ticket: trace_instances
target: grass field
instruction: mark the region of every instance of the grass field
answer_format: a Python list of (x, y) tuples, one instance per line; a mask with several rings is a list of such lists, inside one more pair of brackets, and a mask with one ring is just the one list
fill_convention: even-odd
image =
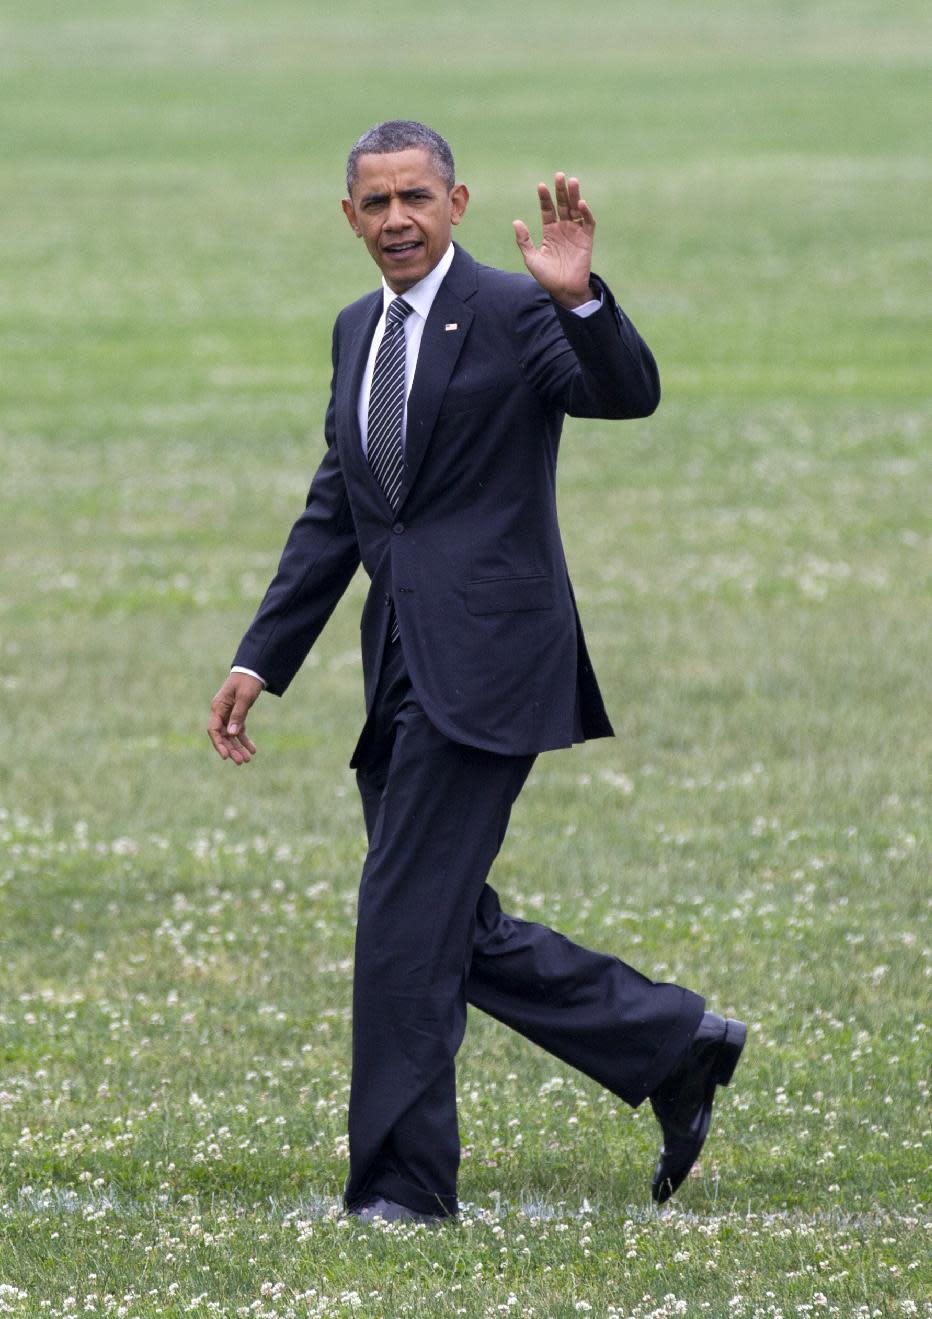
[[(932, 1314), (929, 1082), (932, 558), (927, 232), (932, 176), (926, 135), (932, 23), (919, 1), (637, 3), (435, 6), (242, 1), (13, 0), (0, 19), (0, 330), (3, 578), (0, 626), (0, 1314), (331, 1316), (879, 1317)], [(344, 1172), (353, 909), (364, 838), (348, 757), (362, 717), (357, 582), (283, 703), (263, 697), (250, 722), (260, 755), (245, 772), (220, 763), (204, 736), (208, 703), (265, 585), (321, 450), (331, 323), (340, 305), (374, 285), (374, 270), (338, 210), (345, 150), (360, 131), (389, 114), (425, 118), (450, 136), (473, 201), (459, 236), (480, 260), (519, 269), (509, 220), (533, 217), (535, 181), (560, 167), (579, 173), (598, 220), (597, 263), (657, 354), (666, 394), (659, 413), (645, 422), (568, 424), (561, 463), (561, 513), (571, 569), (617, 739), (541, 758), (517, 809), (495, 882), (507, 906), (707, 994), (710, 1006), (755, 1023), (697, 1174), (663, 1213), (649, 1206), (656, 1124), (475, 1013), (460, 1058), (463, 1222), (443, 1230), (365, 1230), (335, 1217)]]

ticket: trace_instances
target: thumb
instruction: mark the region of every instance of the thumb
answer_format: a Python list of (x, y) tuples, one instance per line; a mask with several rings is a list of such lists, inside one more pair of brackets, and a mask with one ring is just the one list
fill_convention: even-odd
[(230, 717), (228, 721), (227, 730), (228, 734), (234, 735), (240, 732), (245, 722), (246, 716), (251, 705), (251, 702), (239, 696), (234, 704)]
[(525, 259), (536, 250), (527, 226), (522, 220), (513, 220), (513, 227), (517, 244), (525, 257)]

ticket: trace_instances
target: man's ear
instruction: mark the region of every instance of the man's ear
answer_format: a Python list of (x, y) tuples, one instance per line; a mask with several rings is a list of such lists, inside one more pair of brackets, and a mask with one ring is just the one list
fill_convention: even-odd
[(457, 184), (452, 190), (450, 195), (451, 209), (451, 222), (455, 225), (459, 224), (466, 210), (469, 199), (469, 192), (465, 184)]
[(361, 237), (361, 231), (356, 218), (355, 209), (350, 199), (343, 199), (341, 203), (342, 208), (347, 220), (357, 237)]

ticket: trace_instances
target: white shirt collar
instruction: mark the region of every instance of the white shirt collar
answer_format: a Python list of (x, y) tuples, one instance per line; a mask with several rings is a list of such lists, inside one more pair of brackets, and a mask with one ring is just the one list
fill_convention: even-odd
[[(455, 253), (452, 241), (447, 250), (432, 270), (420, 281), (404, 292), (403, 297), (416, 313), (426, 320), (441, 283), (450, 269)], [(398, 296), (389, 287), (383, 278), (383, 317), (387, 311), (389, 304)]]

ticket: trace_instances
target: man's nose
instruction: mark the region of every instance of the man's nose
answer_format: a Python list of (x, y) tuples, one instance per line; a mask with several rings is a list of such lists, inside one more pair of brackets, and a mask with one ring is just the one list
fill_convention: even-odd
[(392, 198), (389, 203), (388, 210), (385, 222), (386, 227), (394, 229), (406, 227), (408, 221), (408, 217), (406, 208), (403, 202), (400, 198)]

